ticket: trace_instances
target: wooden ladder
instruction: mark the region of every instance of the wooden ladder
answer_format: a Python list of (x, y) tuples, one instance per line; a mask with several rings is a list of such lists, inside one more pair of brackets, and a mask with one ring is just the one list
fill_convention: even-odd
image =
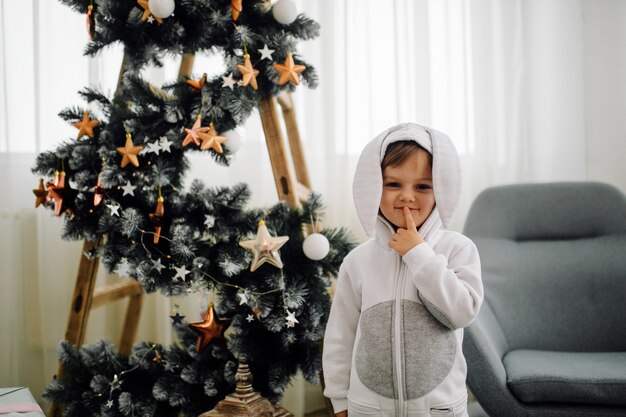
[[(302, 201), (306, 201), (311, 193), (311, 185), (295, 113), (293, 99), (290, 93), (283, 93), (276, 97), (266, 96), (260, 100), (259, 110), (271, 164), (279, 199), (286, 201), (296, 208), (300, 207)], [(65, 336), (65, 340), (78, 347), (83, 344), (90, 312), (92, 309), (126, 297), (130, 298), (128, 305), (118, 351), (124, 355), (129, 356), (136, 333), (143, 300), (143, 292), (140, 284), (132, 279), (121, 283), (99, 288), (95, 288), (99, 262), (97, 257), (88, 255), (95, 252), (98, 242), (84, 241)], [(195, 54), (184, 54), (179, 69), (179, 77), (191, 75)], [(277, 102), (280, 106), (289, 143), (289, 151), (287, 151), (277, 108)], [(58, 404), (52, 403), (49, 417), (60, 417), (63, 411)], [(118, 91), (125, 68), (126, 57), (122, 63), (118, 84)], [(63, 376), (63, 366), (59, 363), (58, 376)], [(326, 399), (327, 408), (331, 403)], [(287, 156), (291, 153), (291, 162)]]

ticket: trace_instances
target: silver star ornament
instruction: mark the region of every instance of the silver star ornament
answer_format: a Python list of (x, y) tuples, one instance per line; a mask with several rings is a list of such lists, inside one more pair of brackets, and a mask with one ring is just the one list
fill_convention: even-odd
[(288, 240), (290, 238), (287, 236), (272, 237), (269, 233), (264, 221), (260, 220), (258, 228), (256, 238), (251, 240), (241, 241), (239, 243), (242, 247), (254, 253), (254, 258), (251, 264), (250, 272), (251, 270), (253, 272), (266, 262), (280, 268), (284, 267), (278, 251)]

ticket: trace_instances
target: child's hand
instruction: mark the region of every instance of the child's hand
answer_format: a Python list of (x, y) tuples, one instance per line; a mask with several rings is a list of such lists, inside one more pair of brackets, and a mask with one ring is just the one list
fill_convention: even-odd
[(348, 414), (347, 410), (346, 410), (335, 414), (336, 417), (347, 417), (348, 415)]
[(424, 241), (420, 234), (418, 232), (410, 210), (408, 207), (404, 207), (403, 210), (406, 221), (407, 229), (399, 228), (396, 233), (393, 234), (388, 244), (389, 247), (397, 251), (402, 257), (411, 249)]

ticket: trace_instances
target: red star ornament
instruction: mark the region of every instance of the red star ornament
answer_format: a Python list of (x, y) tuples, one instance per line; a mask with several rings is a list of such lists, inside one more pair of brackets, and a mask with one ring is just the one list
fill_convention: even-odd
[(50, 187), (48, 191), (50, 197), (54, 202), (54, 215), (59, 216), (66, 211), (72, 216), (72, 208), (74, 203), (74, 199), (78, 193), (77, 190), (71, 188), (69, 184), (65, 185), (65, 172), (63, 171), (60, 175), (59, 185)]
[(223, 153), (223, 149), (221, 145), (223, 143), (227, 140), (227, 137), (218, 135), (213, 123), (211, 123), (209, 129), (208, 133), (198, 133), (198, 135), (202, 140), (201, 150), (205, 150), (210, 148), (214, 150), (218, 153)]
[(190, 129), (185, 127), (184, 130), (187, 134), (185, 138), (182, 143), (182, 146), (186, 146), (192, 142), (199, 146), (201, 141), (200, 136), (199, 138), (199, 133), (204, 133), (208, 132), (210, 128), (201, 126), (201, 115), (198, 115), (193, 125)]
[(79, 122), (71, 123), (79, 129), (77, 137), (77, 140), (79, 140), (85, 135), (92, 139), (94, 135), (93, 128), (99, 124), (99, 121), (95, 119), (90, 119), (89, 112), (85, 111), (83, 115), (83, 119)]
[(141, 19), (141, 21), (146, 21), (151, 15), (156, 20), (158, 24), (162, 24), (163, 23), (163, 19), (153, 15), (150, 9), (148, 4), (148, 0), (137, 0), (137, 2), (144, 10)]
[(254, 90), (257, 90), (258, 88), (256, 77), (259, 73), (259, 70), (253, 68), (251, 63), (249, 54), (245, 53), (244, 56), (244, 65), (238, 64), (237, 67), (242, 75), (242, 83), (244, 87), (250, 84)]
[(283, 85), (289, 82), (295, 85), (299, 85), (300, 81), (300, 77), (299, 74), (303, 72), (306, 68), (304, 65), (296, 65), (294, 62), (293, 57), (291, 52), (289, 52), (285, 60), (284, 64), (274, 64), (273, 67), (281, 73), (278, 83), (279, 85)]
[(206, 348), (213, 340), (219, 339), (223, 339), (225, 335), (223, 335), (229, 324), (227, 320), (221, 320), (217, 318), (213, 305), (211, 304), (208, 309), (202, 322), (190, 323), (189, 327), (199, 334), (196, 351), (200, 352)]
[(233, 21), (237, 21), (238, 18), (242, 10), (242, 0), (231, 0), (231, 9)]
[(134, 146), (132, 139), (131, 134), (127, 131), (125, 146), (116, 148), (118, 153), (122, 154), (121, 167), (122, 169), (130, 162), (134, 167), (139, 167), (138, 154), (143, 148), (143, 146)]
[(185, 82), (193, 88), (191, 90), (193, 93), (201, 91), (202, 88), (206, 82), (207, 76), (205, 72), (202, 77), (197, 81), (190, 79)]
[(47, 199), (48, 192), (45, 189), (43, 179), (39, 179), (39, 186), (37, 189), (33, 189), (33, 193), (35, 194), (36, 198), (35, 204), (35, 208), (39, 207), (39, 205), (44, 204), (46, 203)]

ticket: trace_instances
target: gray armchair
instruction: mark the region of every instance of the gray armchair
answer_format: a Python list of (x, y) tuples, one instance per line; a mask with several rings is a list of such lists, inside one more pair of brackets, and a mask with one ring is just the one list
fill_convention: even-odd
[(481, 258), (485, 300), (477, 319), (466, 330), (463, 348), (468, 364), (468, 386), (488, 415), (501, 417), (534, 416), (592, 417), (626, 416), (626, 197), (617, 189), (606, 184), (587, 182), (528, 184), (496, 187), (486, 190), (477, 197), (469, 212), (464, 231), (477, 245)]

